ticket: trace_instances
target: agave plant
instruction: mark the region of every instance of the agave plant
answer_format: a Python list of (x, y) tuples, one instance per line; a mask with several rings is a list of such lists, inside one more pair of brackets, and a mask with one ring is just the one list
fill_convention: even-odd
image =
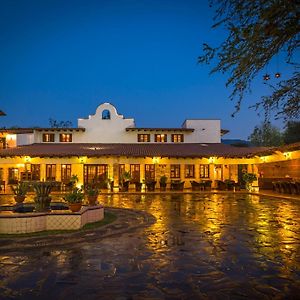
[(39, 212), (43, 212), (51, 210), (50, 209), (50, 207), (51, 197), (49, 196), (55, 184), (54, 182), (36, 182), (32, 184), (36, 195), (34, 198), (35, 204), (35, 211)]

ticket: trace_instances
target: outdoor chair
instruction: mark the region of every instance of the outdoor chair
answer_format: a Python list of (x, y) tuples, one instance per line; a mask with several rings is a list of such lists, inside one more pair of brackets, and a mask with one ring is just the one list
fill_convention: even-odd
[(156, 181), (147, 181), (146, 183), (146, 187), (147, 191), (155, 191), (155, 189)]
[(202, 187), (202, 186), (204, 187), (202, 184), (195, 181), (190, 181), (192, 187), (192, 191), (200, 191)]
[(206, 180), (201, 183), (204, 183), (204, 190), (211, 190), (212, 181), (210, 180)]
[(171, 190), (183, 191), (184, 185), (185, 182), (183, 181), (184, 182), (176, 181), (172, 181), (171, 184)]
[(227, 187), (226, 183), (220, 180), (215, 181), (217, 182), (217, 189), (220, 190), (226, 190), (227, 188)]

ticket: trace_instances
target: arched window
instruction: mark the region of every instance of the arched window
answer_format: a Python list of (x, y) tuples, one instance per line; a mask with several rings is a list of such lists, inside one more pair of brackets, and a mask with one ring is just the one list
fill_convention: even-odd
[(102, 115), (102, 119), (110, 119), (110, 111), (108, 110), (103, 110)]

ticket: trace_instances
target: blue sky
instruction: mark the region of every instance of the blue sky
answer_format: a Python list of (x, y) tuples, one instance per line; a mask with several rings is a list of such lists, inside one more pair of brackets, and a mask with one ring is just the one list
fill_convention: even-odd
[(269, 89), (259, 79), (254, 85), (253, 92), (244, 103), (241, 112), (234, 118), (230, 117), (235, 105), (228, 98), (231, 91), (225, 88), (226, 76), (221, 74), (209, 75), (209, 67), (197, 64), (197, 58), (201, 53), (204, 41), (215, 46), (225, 34), (220, 30), (211, 30), (213, 10), (208, 7), (207, 1), (146, 0), (92, 1), (64, 1), (0, 0), (0, 109), (6, 112), (8, 116), (0, 118), (0, 126), (41, 127), (49, 126), (49, 118), (73, 121), (73, 126), (77, 126), (77, 119), (82, 118), (94, 113), (98, 105), (104, 102), (110, 102), (115, 105), (119, 113), (134, 118), (138, 127), (180, 127), (183, 121), (188, 118), (221, 119), (222, 128), (230, 130), (226, 138), (246, 138), (261, 121), (254, 110), (249, 110), (248, 106), (256, 100)]

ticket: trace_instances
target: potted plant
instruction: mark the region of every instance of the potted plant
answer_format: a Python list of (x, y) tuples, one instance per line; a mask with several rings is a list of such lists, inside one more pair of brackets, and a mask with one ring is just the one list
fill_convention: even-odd
[(85, 189), (85, 193), (87, 196), (87, 200), (88, 198), (89, 205), (93, 206), (96, 205), (96, 202), (100, 191), (97, 186), (93, 185), (88, 185)]
[(66, 195), (62, 198), (69, 204), (69, 209), (73, 212), (79, 212), (82, 206), (82, 202), (84, 198), (84, 193), (82, 188), (80, 188), (74, 187), (71, 192), (64, 194)]
[(244, 173), (243, 176), (243, 180), (245, 181), (246, 187), (247, 190), (250, 191), (252, 190), (252, 184), (256, 179), (257, 181), (257, 177), (256, 174), (252, 173)]
[(22, 181), (15, 185), (11, 185), (11, 188), (14, 194), (15, 194), (14, 198), (16, 202), (17, 203), (21, 203), (25, 200), (26, 196), (27, 193), (29, 189), (29, 185), (26, 183)]
[(164, 175), (160, 177), (160, 182), (159, 180), (160, 184), (160, 190), (162, 191), (166, 191), (167, 181), (168, 177), (167, 179), (167, 176)]
[(122, 187), (122, 191), (128, 191), (130, 180), (132, 179), (131, 175), (129, 171), (124, 171), (121, 178), (122, 179), (121, 181)]
[(144, 183), (140, 182), (136, 182), (134, 183), (135, 185), (135, 189), (137, 192), (141, 192), (142, 188), (142, 184)]
[(152, 179), (147, 179), (145, 183), (146, 185), (147, 191), (155, 191), (155, 187), (156, 181)]

